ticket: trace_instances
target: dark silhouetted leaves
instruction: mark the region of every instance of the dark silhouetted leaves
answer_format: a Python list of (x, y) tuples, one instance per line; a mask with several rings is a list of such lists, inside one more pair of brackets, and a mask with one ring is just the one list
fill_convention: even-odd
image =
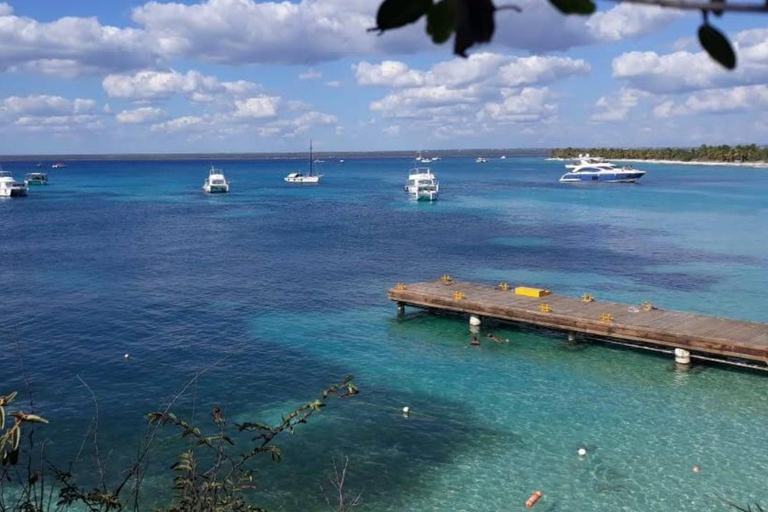
[(425, 15), (432, 5), (432, 0), (385, 0), (378, 9), (376, 21), (377, 25), (374, 30), (384, 31), (401, 27), (408, 24), (415, 22)]
[(495, 30), (494, 15), (496, 9), (491, 0), (455, 0), (457, 8), (457, 24), (454, 48), (454, 53), (466, 58), (466, 50), (477, 43), (486, 43), (490, 41)]
[(724, 35), (716, 29), (710, 25), (705, 23), (699, 28), (698, 35), (701, 45), (712, 58), (726, 68), (730, 70), (734, 69), (736, 65), (736, 56), (730, 43)]
[(549, 0), (552, 5), (564, 14), (590, 15), (594, 13), (596, 9), (595, 4), (590, 0)]
[(427, 32), (432, 38), (434, 43), (441, 44), (448, 40), (456, 29), (456, 14), (455, 10), (456, 4), (456, 0), (442, 0), (431, 7), (427, 15)]

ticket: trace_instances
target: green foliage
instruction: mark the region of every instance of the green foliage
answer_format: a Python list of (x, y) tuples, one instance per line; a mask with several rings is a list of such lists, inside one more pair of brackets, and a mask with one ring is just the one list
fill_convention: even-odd
[(730, 42), (722, 33), (706, 22), (698, 29), (698, 37), (701, 45), (710, 56), (724, 67), (732, 71), (736, 66), (736, 56)]
[(723, 145), (714, 146), (702, 145), (697, 148), (681, 148), (677, 147), (657, 148), (567, 148), (551, 150), (550, 156), (554, 158), (574, 158), (581, 154), (588, 153), (594, 156), (600, 156), (608, 159), (667, 160), (681, 161), (726, 162), (740, 163), (747, 162), (768, 162), (768, 148), (752, 144), (735, 146)]
[(415, 22), (425, 15), (432, 5), (432, 0), (384, 0), (378, 10), (376, 19), (377, 27), (374, 29), (383, 32), (387, 30), (395, 29)]
[[(492, 0), (440, 0), (436, 3), (432, 0), (384, 0), (379, 7), (376, 19), (377, 26), (371, 29), (380, 33), (414, 23), (427, 16), (426, 33), (435, 44), (444, 44), (455, 32), (454, 47), (454, 54), (467, 58), (467, 50), (477, 44), (490, 42), (495, 32), (495, 13), (501, 10), (514, 10), (521, 13), (520, 7), (513, 5), (495, 6)], [(709, 24), (707, 18), (710, 11), (719, 17), (724, 13), (722, 8), (710, 10), (703, 9), (704, 21), (698, 32), (700, 42), (705, 51), (717, 62), (730, 71), (736, 67), (736, 55), (727, 37)], [(590, 15), (596, 12), (596, 6), (593, 0), (548, 0), (552, 6), (564, 15)]]
[(431, 36), (434, 43), (441, 44), (447, 41), (456, 29), (456, 4), (455, 0), (441, 0), (430, 8), (427, 14), (427, 33)]
[(592, 15), (596, 10), (596, 5), (590, 0), (549, 0), (552, 5), (562, 13), (568, 15), (572, 14), (579, 15)]

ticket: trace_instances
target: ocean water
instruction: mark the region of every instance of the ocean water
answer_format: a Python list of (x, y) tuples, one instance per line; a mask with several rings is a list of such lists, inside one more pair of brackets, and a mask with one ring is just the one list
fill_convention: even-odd
[[(260, 461), (253, 501), (276, 511), (326, 511), (333, 461), (349, 458), (348, 492), (362, 495), (364, 511), (463, 511), (520, 510), (533, 490), (543, 491), (538, 511), (681, 511), (728, 510), (721, 499), (767, 505), (768, 447), (763, 441), (768, 417), (768, 375), (711, 367), (685, 374), (673, 371), (670, 357), (594, 345), (567, 350), (562, 336), (508, 326), (491, 326), (511, 343), (470, 350), (466, 320), (415, 313), (400, 321), (385, 291), (396, 282), (432, 279), (448, 273), (460, 279), (544, 286), (558, 293), (637, 303), (649, 300), (661, 307), (768, 322), (768, 170), (650, 164), (642, 184), (585, 186), (557, 184), (563, 163), (520, 157), (478, 165), (471, 159), (445, 159), (431, 165), (441, 181), (442, 197), (435, 205), (409, 202), (401, 189), (412, 161), (370, 159), (323, 163), (324, 182), (317, 188), (293, 188), (281, 176), (303, 167), (299, 161), (217, 161), (232, 182), (232, 194), (210, 197), (200, 191), (208, 162), (71, 162), (68, 168), (50, 171), (50, 187), (32, 189), (27, 199), (0, 200), (0, 348), (1, 394), (25, 387), (21, 361), (29, 374), (36, 409), (52, 421), (38, 433), (49, 440), (48, 457), (61, 463), (76, 455), (95, 410), (83, 378), (99, 398), (99, 439), (112, 480), (129, 465), (144, 430), (143, 414), (160, 409), (197, 371), (218, 363), (177, 400), (176, 411), (205, 426), (212, 406), (221, 404), (229, 421), (279, 420), (281, 414), (315, 398), (324, 387), (352, 373), (362, 392), (352, 400), (336, 400), (293, 435), (280, 440), (283, 462)], [(164, 429), (145, 484), (143, 508), (168, 502), (172, 458), (184, 448)], [(94, 475), (92, 450), (86, 449), (82, 463), (85, 482)], [(34, 169), (23, 163), (3, 164), (18, 177)], [(407, 419), (399, 412), (406, 404), (413, 412)]]

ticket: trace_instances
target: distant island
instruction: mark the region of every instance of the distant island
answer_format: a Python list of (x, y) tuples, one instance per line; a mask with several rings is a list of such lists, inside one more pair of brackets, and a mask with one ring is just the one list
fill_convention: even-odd
[(580, 154), (588, 154), (612, 160), (625, 160), (690, 163), (717, 163), (750, 165), (768, 165), (768, 148), (752, 144), (750, 145), (719, 145), (715, 146), (703, 145), (696, 148), (673, 147), (657, 148), (567, 148), (553, 149), (550, 153), (550, 158), (563, 159), (577, 158)]

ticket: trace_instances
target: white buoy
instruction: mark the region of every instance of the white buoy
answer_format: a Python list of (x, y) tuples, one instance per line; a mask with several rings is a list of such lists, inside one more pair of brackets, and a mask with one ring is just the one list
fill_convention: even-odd
[(676, 348), (674, 352), (675, 356), (675, 362), (682, 365), (690, 365), (690, 352), (684, 349)]
[(408, 406), (404, 406), (406, 407), (403, 407), (402, 412), (407, 415), (407, 413), (408, 415), (410, 410)]
[(124, 353), (124, 358), (125, 360), (129, 360), (130, 358), (130, 356), (127, 352), (125, 355)]
[(587, 453), (586, 449), (582, 448), (581, 447), (578, 451), (578, 455), (582, 457), (586, 455)]
[(471, 315), (469, 319), (469, 324), (472, 326), (480, 326), (481, 324), (481, 320), (478, 316), (472, 315)]

